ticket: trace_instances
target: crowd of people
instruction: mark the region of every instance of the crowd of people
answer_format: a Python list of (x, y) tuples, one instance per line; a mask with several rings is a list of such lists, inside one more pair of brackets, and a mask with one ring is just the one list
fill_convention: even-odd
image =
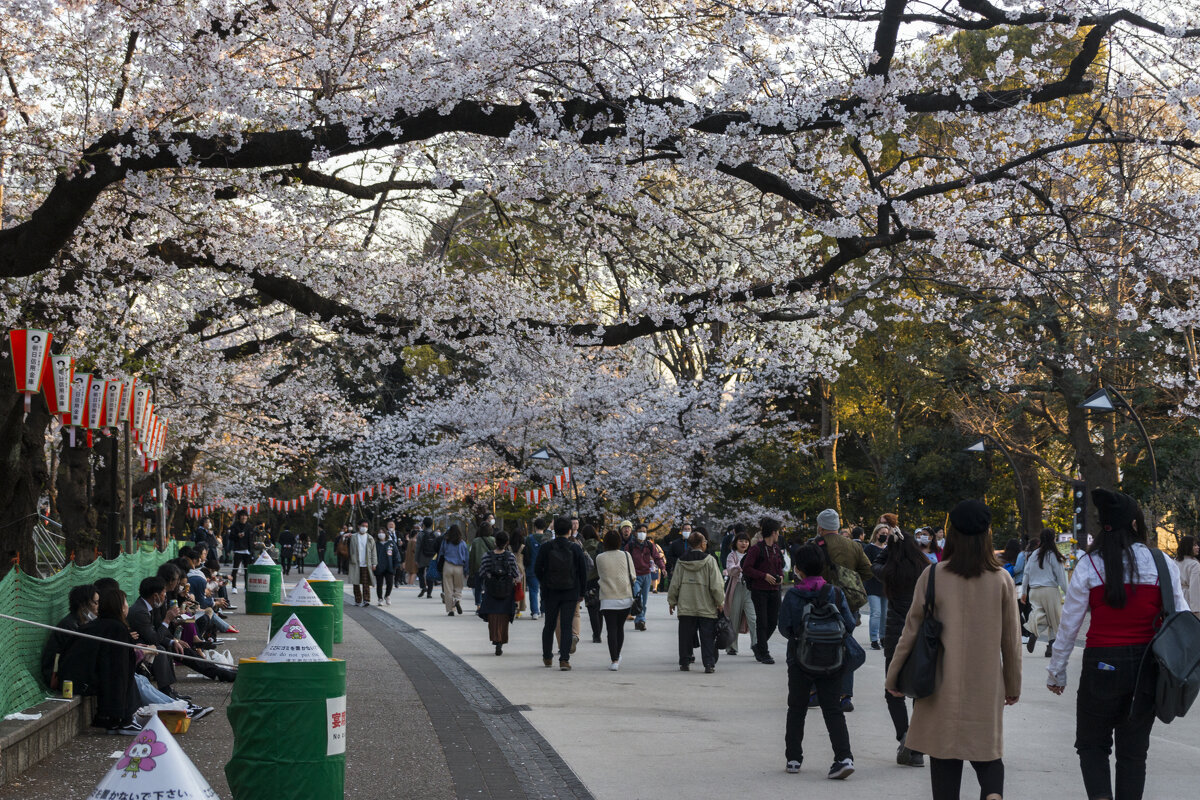
[[(456, 524), (442, 534), (429, 517), (399, 538), (393, 522), (376, 532), (373, 549), (367, 523), (344, 533), (346, 570), (360, 605), (369, 605), (372, 580), (380, 603), (388, 603), (392, 583), (417, 583), (420, 597), (432, 598), (437, 587), (448, 617), (462, 615), (462, 594), (469, 589), (498, 657), (509, 642), (509, 624), (527, 611), (541, 618), (542, 666), (571, 670), (586, 610), (594, 643), (607, 642), (609, 670), (620, 670), (626, 626), (644, 632), (649, 595), (665, 590), (668, 612), (677, 617), (678, 669), (715, 672), (720, 654), (737, 655), (740, 637), (748, 634), (756, 662), (773, 665), (772, 640), (780, 640), (787, 665), (788, 703), (784, 740), (786, 772), (803, 769), (806, 712), (819, 707), (835, 758), (826, 777), (842, 780), (855, 771), (848, 714), (854, 710), (854, 672), (867, 658), (853, 631), (865, 623), (869, 647), (882, 651), (887, 675), (883, 695), (897, 741), (896, 764), (928, 768), (934, 800), (959, 797), (964, 762), (970, 762), (985, 800), (1003, 798), (1003, 708), (1020, 700), (1022, 655), (1045, 641), (1048, 690), (1060, 695), (1066, 685), (1066, 666), (1087, 611), (1093, 617), (1084, 651), (1075, 740), (1088, 798), (1141, 798), (1153, 715), (1152, 690), (1139, 670), (1163, 608), (1144, 521), (1132, 498), (1096, 489), (1101, 529), (1071, 575), (1054, 530), (994, 549), (990, 510), (980, 501), (964, 501), (951, 512), (947, 524), (904, 532), (896, 515), (883, 514), (872, 528), (844, 527), (832, 508), (817, 516), (815, 533), (783, 541), (781, 523), (774, 519), (731, 526), (717, 542), (700, 526), (685, 524), (655, 542), (646, 525), (625, 521), (603, 532), (574, 518), (537, 519), (529, 536), (497, 529), (492, 516), (480, 521), (469, 544)], [(1200, 609), (1200, 544), (1186, 536), (1167, 571), (1178, 609)], [(933, 690), (914, 694), (905, 667), (921, 648), (930, 620), (940, 632)], [(1115, 795), (1108, 761), (1116, 745)], [(1105, 581), (1108, 574), (1122, 574), (1124, 581)]]
[(235, 670), (204, 655), (222, 642), (222, 634), (239, 632), (226, 618), (235, 608), (218, 560), (211, 555), (207, 541), (180, 548), (178, 558), (161, 564), (154, 574), (145, 576), (139, 583), (138, 596), (130, 599), (115, 579), (105, 578), (72, 587), (68, 597), (69, 611), (45, 642), (41, 660), (42, 677), (48, 687), (58, 691), (69, 681), (75, 694), (96, 696), (96, 712), (91, 724), (112, 734), (137, 735), (154, 707), (166, 705), (182, 709), (195, 721), (211, 713), (214, 708), (193, 704), (190, 696), (179, 693), (176, 663), (186, 660), (188, 668), (211, 680), (229, 682), (235, 679)]

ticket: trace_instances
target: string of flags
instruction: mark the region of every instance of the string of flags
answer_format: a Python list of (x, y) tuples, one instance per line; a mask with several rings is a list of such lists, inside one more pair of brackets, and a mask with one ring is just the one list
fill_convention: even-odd
[[(187, 510), (188, 517), (198, 518), (220, 510), (236, 512), (244, 510), (251, 514), (257, 514), (263, 509), (284, 513), (302, 511), (317, 500), (329, 505), (354, 507), (378, 499), (390, 499), (402, 496), (408, 502), (431, 496), (452, 499), (461, 499), (492, 490), (500, 497), (515, 503), (519, 493), (516, 483), (512, 481), (456, 483), (428, 480), (404, 486), (396, 486), (382, 482), (351, 493), (336, 492), (316, 483), (303, 494), (290, 499), (270, 498), (252, 504), (238, 503), (221, 498), (209, 503), (192, 507)], [(538, 505), (562, 494), (571, 483), (571, 470), (566, 466), (552, 481), (537, 488), (525, 490), (520, 494), (527, 505)], [(168, 490), (179, 503), (184, 499), (198, 500), (202, 492), (201, 484), (174, 485), (166, 484)]]

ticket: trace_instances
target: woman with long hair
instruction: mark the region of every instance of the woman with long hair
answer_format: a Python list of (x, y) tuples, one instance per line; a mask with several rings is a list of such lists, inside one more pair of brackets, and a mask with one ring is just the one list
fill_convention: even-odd
[(623, 628), (633, 601), (633, 577), (635, 573), (633, 562), (629, 554), (621, 548), (621, 536), (616, 530), (609, 530), (604, 537), (603, 544), (604, 550), (596, 555), (595, 563), (598, 579), (599, 611), (604, 622), (610, 659), (610, 671), (617, 671), (620, 665), (624, 638)]
[(439, 556), (443, 563), (441, 571), (442, 597), (447, 616), (454, 616), (456, 612), (462, 614), (461, 601), (469, 559), (469, 551), (461, 529), (457, 524), (452, 524), (441, 542)]
[(936, 688), (931, 695), (915, 700), (906, 745), (929, 756), (933, 800), (958, 800), (964, 761), (969, 761), (977, 774), (983, 800), (1002, 800), (1004, 779), (1003, 752), (1003, 707), (1018, 702), (1021, 689), (1021, 642), (1016, 590), (1009, 574), (1000, 566), (993, 549), (989, 508), (978, 500), (965, 500), (951, 511), (942, 562), (924, 570), (914, 586), (912, 605), (887, 675), (886, 688), (894, 697), (900, 694), (898, 679), (925, 619), (924, 599), (929, 581), (934, 580), (933, 617), (942, 623), (941, 647)]
[(1000, 560), (1004, 570), (1008, 572), (1010, 576), (1014, 578), (1014, 584), (1017, 580), (1015, 569), (1017, 561), (1022, 553), (1022, 548), (1019, 540), (1015, 538), (1010, 538), (1007, 541), (1000, 557)]
[(1041, 620), (1045, 620), (1048, 643), (1044, 656), (1050, 657), (1060, 624), (1062, 604), (1062, 594), (1067, 588), (1064, 558), (1058, 550), (1055, 531), (1046, 527), (1041, 533), (1037, 549), (1025, 558), (1021, 595), (1030, 606), (1027, 627), (1029, 632), (1027, 651), (1032, 654), (1037, 644)]
[(109, 734), (135, 735), (142, 730), (133, 718), (142, 701), (134, 678), (136, 651), (129, 646), (135, 644), (126, 621), (128, 606), (125, 593), (116, 587), (104, 587), (99, 592), (96, 617), (79, 629), (81, 633), (99, 637), (114, 643), (108, 644), (91, 639), (81, 639), (65, 652), (61, 677), (74, 683), (80, 695), (97, 695), (96, 711), (91, 725), (106, 728)]
[(502, 646), (508, 643), (509, 626), (516, 613), (515, 590), (520, 574), (514, 554), (508, 550), (509, 539), (507, 533), (502, 530), (494, 533), (492, 550), (482, 557), (478, 575), (481, 588), (481, 599), (476, 613), (488, 622), (490, 642), (495, 646), (495, 655), (502, 656)]
[(1189, 535), (1181, 537), (1176, 553), (1182, 588), (1190, 609), (1200, 617), (1200, 563), (1197, 559), (1200, 554), (1200, 544), (1194, 536)]
[[(881, 643), (885, 659), (885, 672), (890, 668), (913, 598), (914, 589), (919, 577), (931, 565), (926, 555), (919, 547), (912, 536), (906, 536), (899, 529), (880, 525), (875, 530), (885, 532), (886, 547), (882, 548), (871, 567), (883, 587), (887, 603)], [(924, 755), (910, 749), (906, 742), (909, 725), (909, 716), (905, 698), (884, 691), (884, 695), (898, 742), (897, 763), (902, 766), (923, 767)]]
[[(1091, 620), (1087, 634), (1076, 706), (1076, 748), (1088, 800), (1139, 800), (1143, 797), (1150, 734), (1155, 720), (1153, 682), (1138, 679), (1163, 608), (1157, 565), (1147, 541), (1147, 530), (1142, 511), (1130, 496), (1104, 489), (1093, 489), (1091, 493), (1101, 527), (1088, 552), (1077, 563), (1067, 591), (1058, 638), (1053, 647), (1047, 689), (1060, 696), (1067, 686), (1067, 665), (1086, 614), (1090, 611)], [(1177, 564), (1164, 558), (1177, 610), (1190, 608), (1183, 594)], [(1116, 762), (1114, 795), (1109, 757), (1115, 743)]]
[(757, 620), (748, 585), (742, 578), (741, 562), (750, 546), (750, 537), (744, 530), (735, 534), (732, 549), (727, 556), (724, 573), (727, 579), (724, 612), (733, 627), (734, 635), (734, 642), (727, 650), (727, 655), (734, 656), (738, 654), (738, 638), (742, 632), (749, 632), (753, 652), (757, 652)]

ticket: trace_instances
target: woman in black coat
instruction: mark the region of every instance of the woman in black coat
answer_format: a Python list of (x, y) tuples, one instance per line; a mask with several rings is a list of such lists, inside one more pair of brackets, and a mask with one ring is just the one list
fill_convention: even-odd
[[(887, 545), (876, 557), (872, 566), (874, 573), (882, 584), (888, 603), (883, 635), (881, 641), (885, 658), (885, 672), (890, 666), (899, 640), (904, 629), (907, 615), (914, 600), (914, 588), (917, 580), (930, 563), (912, 536), (903, 534), (898, 528), (892, 528), (887, 538)], [(905, 741), (909, 725), (908, 711), (905, 698), (892, 696), (885, 691), (885, 698), (899, 744), (897, 752), (897, 763), (903, 766), (923, 767), (924, 763), (923, 755), (907, 748)]]
[(133, 648), (124, 646), (135, 644), (126, 623), (127, 605), (125, 593), (117, 588), (106, 588), (100, 592), (97, 618), (82, 627), (79, 632), (113, 641), (112, 645), (90, 639), (81, 639), (65, 653), (60, 669), (63, 680), (72, 680), (78, 693), (97, 696), (97, 706), (92, 725), (106, 728), (109, 734), (135, 735), (142, 729), (133, 719), (141, 703), (134, 676), (136, 653)]
[(515, 588), (520, 578), (520, 572), (514, 554), (507, 549), (508, 535), (503, 531), (498, 531), (494, 533), (495, 548), (482, 557), (478, 577), (482, 585), (482, 597), (476, 613), (488, 621), (490, 641), (495, 645), (495, 655), (502, 655), (502, 646), (508, 643), (508, 628), (516, 613)]

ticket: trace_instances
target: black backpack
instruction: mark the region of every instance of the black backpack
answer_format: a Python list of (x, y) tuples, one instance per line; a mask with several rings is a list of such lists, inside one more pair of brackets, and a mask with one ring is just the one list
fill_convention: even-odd
[(438, 555), (440, 545), (440, 541), (433, 531), (426, 531), (422, 536), (420, 542), (420, 550), (422, 555), (426, 557), (434, 557)]
[(540, 582), (544, 587), (553, 590), (568, 590), (576, 588), (576, 580), (572, 545), (565, 540), (557, 539), (542, 547), (546, 552), (546, 565), (545, 578)]
[(494, 556), (489, 563), (487, 571), (483, 573), (483, 588), (487, 596), (495, 600), (511, 600), (514, 592), (514, 582), (507, 567), (507, 556)]
[(827, 676), (840, 673), (845, 665), (845, 643), (846, 629), (839, 607), (835, 603), (835, 588), (829, 584), (825, 584), (815, 599), (806, 606), (802, 614), (799, 634), (795, 642), (795, 663), (805, 673), (817, 676)]
[(1155, 714), (1163, 723), (1169, 723), (1177, 717), (1184, 717), (1200, 693), (1200, 619), (1188, 611), (1176, 611), (1173, 587), (1162, 551), (1153, 550), (1163, 605), (1163, 621), (1151, 642), (1146, 662), (1157, 665), (1157, 677), (1155, 691)]

